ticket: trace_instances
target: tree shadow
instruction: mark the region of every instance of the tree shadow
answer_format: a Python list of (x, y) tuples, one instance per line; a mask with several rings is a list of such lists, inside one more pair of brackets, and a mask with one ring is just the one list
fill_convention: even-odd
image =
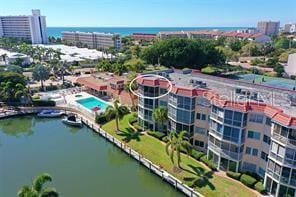
[(189, 170), (187, 171), (194, 172), (194, 176), (190, 177), (185, 177), (184, 180), (189, 183), (187, 184), (191, 187), (198, 187), (200, 188), (208, 186), (211, 190), (215, 190), (215, 186), (210, 181), (213, 177), (213, 171), (206, 171), (204, 168), (191, 165), (187, 165), (193, 170), (191, 171)]
[(127, 143), (131, 141), (132, 140), (141, 141), (140, 136), (143, 135), (139, 132), (135, 132), (132, 128), (128, 128), (126, 129), (124, 130), (126, 131), (120, 131), (122, 132), (118, 133), (118, 135), (124, 137), (123, 140), (123, 141)]

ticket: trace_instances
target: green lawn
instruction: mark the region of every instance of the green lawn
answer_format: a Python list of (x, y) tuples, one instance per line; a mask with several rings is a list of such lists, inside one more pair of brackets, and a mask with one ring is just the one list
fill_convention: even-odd
[[(128, 118), (132, 115), (128, 114), (120, 122), (120, 130), (125, 134), (115, 134), (115, 122), (114, 120), (107, 123), (102, 127), (105, 131), (116, 137), (118, 139), (122, 141), (127, 140), (127, 144), (132, 148), (140, 153), (145, 157), (154, 163), (162, 167), (173, 175), (189, 185), (196, 184), (195, 189), (199, 192), (206, 196), (233, 196), (244, 197), (256, 196), (256, 194), (252, 192), (248, 189), (240, 184), (234, 181), (216, 175), (207, 170), (205, 170), (199, 162), (183, 154), (181, 158), (182, 162), (181, 165), (183, 169), (181, 172), (174, 172), (173, 165), (170, 160), (165, 151), (165, 146), (162, 142), (155, 138), (147, 135), (135, 136), (137, 135), (131, 135), (130, 130), (128, 126)], [(208, 178), (204, 181), (199, 181), (198, 176), (195, 169), (204, 170), (203, 174)]]

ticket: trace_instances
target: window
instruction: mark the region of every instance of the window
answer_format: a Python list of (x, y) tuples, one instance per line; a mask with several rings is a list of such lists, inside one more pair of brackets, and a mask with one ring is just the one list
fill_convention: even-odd
[(246, 154), (249, 154), (250, 156), (252, 149), (250, 147), (246, 147)]
[(266, 135), (263, 136), (263, 141), (269, 145), (270, 145), (271, 141), (270, 137)]
[(244, 162), (243, 165), (243, 170), (249, 171), (252, 172), (256, 172), (256, 165), (252, 163)]
[(268, 160), (268, 154), (262, 151), (261, 154), (261, 159), (262, 159), (267, 162)]
[(240, 130), (236, 128), (225, 126), (224, 125), (223, 138), (223, 139), (238, 143), (240, 138), (239, 135), (240, 137)]
[(206, 129), (205, 128), (197, 127), (195, 129), (195, 133), (201, 134), (205, 135), (203, 134), (206, 134)]
[(265, 170), (263, 168), (259, 167), (258, 172), (258, 174), (262, 177), (266, 176), (265, 175)]
[(267, 117), (265, 123), (266, 125), (271, 126), (271, 118)]
[(202, 120), (206, 120), (206, 115), (204, 114), (202, 114)]
[(202, 141), (195, 140), (195, 143), (194, 141), (195, 146), (204, 147), (204, 142)]
[(258, 154), (258, 149), (254, 148), (252, 152), (253, 157), (254, 156), (257, 156)]
[(250, 114), (249, 122), (250, 120), (250, 122), (259, 123), (263, 123), (263, 117), (264, 119), (263, 115), (257, 114)]
[(160, 100), (160, 102), (159, 100), (160, 106), (167, 107), (167, 102), (165, 101)]
[(260, 140), (260, 133), (258, 132), (252, 131), (248, 131), (248, 138), (258, 140)]
[(197, 113), (196, 115), (196, 119), (201, 120), (206, 120), (206, 114)]

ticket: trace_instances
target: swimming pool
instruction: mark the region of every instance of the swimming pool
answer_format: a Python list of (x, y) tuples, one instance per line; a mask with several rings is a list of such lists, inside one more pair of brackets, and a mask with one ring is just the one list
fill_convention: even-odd
[(76, 100), (77, 104), (78, 103), (84, 107), (90, 110), (92, 110), (97, 107), (98, 107), (101, 112), (105, 111), (109, 105), (104, 101), (103, 101), (100, 99), (92, 97), (88, 97), (90, 98), (87, 98)]

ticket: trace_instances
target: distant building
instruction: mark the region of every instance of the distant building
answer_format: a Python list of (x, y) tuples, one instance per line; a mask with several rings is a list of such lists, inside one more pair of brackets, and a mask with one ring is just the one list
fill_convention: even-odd
[(246, 40), (251, 42), (262, 43), (270, 42), (271, 40), (272, 39), (268, 36), (261, 33), (252, 34), (250, 33), (240, 33), (232, 31), (232, 32), (212, 31), (181, 31), (177, 32), (160, 32), (158, 36), (159, 36), (160, 39), (166, 39), (175, 37), (184, 38), (191, 38), (210, 39), (217, 39), (221, 37), (231, 38), (235, 38), (241, 40)]
[(14, 38), (27, 40), (33, 44), (46, 44), (48, 43), (48, 39), (46, 25), (46, 20), (45, 16), (41, 16), (40, 11), (41, 10), (32, 10), (32, 15), (24, 16), (26, 15), (18, 16), (0, 16), (0, 37), (12, 37)]
[(289, 76), (294, 75), (296, 76), (296, 53), (292, 54), (290, 54), (288, 59), (288, 63), (286, 67), (285, 65), (285, 71)]
[(136, 41), (151, 41), (156, 38), (157, 38), (157, 34), (153, 34), (141, 33), (133, 33), (132, 35), (132, 39)]
[(116, 49), (120, 49), (121, 47), (121, 39), (119, 35), (117, 34), (105, 33), (91, 32), (93, 33), (87, 32), (62, 32), (62, 40), (67, 44), (72, 44), (81, 47), (86, 47), (94, 49), (107, 49), (111, 47), (113, 47)]
[(237, 30), (237, 33), (245, 33), (254, 34), (259, 33), (257, 29), (255, 28), (249, 28), (245, 29)]
[(158, 33), (158, 37), (161, 39), (178, 38), (188, 38), (189, 36), (188, 32), (189, 33), (190, 32), (181, 31), (177, 31), (175, 32), (160, 32)]
[(291, 23), (289, 24), (285, 24), (284, 28), (284, 32), (287, 33), (296, 33), (296, 23)]
[(280, 27), (280, 22), (268, 21), (261, 21), (257, 23), (257, 30), (261, 33), (269, 36), (273, 36), (278, 35)]

